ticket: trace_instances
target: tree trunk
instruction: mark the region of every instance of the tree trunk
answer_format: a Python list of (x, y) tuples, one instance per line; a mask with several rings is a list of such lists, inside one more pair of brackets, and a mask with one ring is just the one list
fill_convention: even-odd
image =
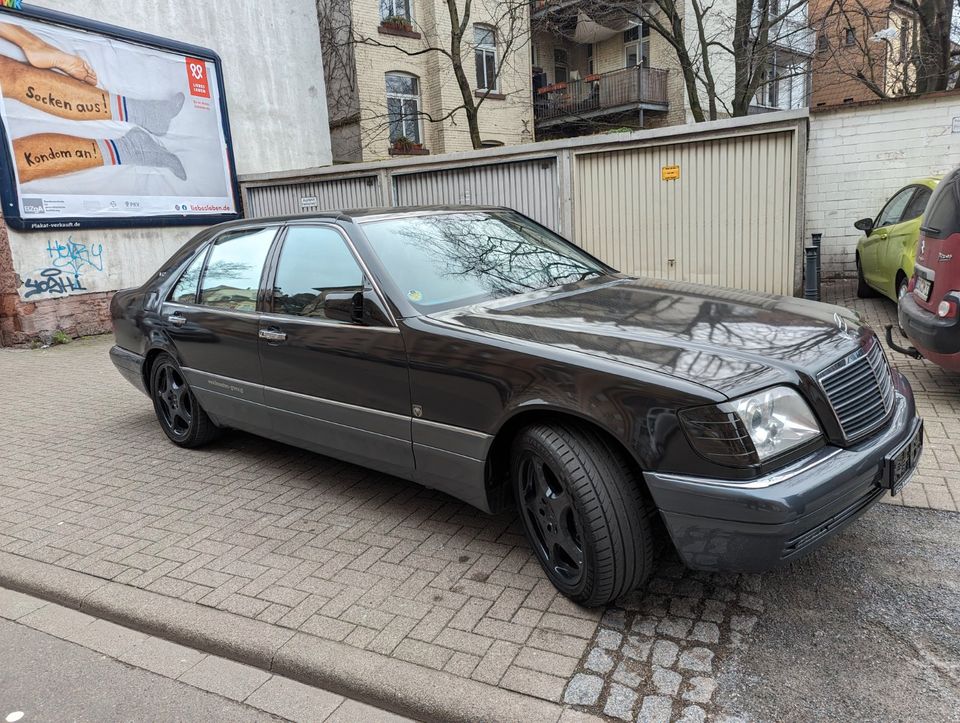
[(915, 7), (918, 13), (919, 24), (919, 49), (917, 67), (917, 93), (925, 93), (947, 89), (949, 78), (951, 43), (950, 35), (953, 12), (953, 0), (916, 0)]
[(451, 62), (457, 84), (461, 94), (471, 142), (474, 149), (479, 149), (483, 146), (479, 128), (478, 107), (463, 66), (462, 39), (465, 29), (469, 27), (471, 8), (471, 0), (467, 0), (464, 9), (464, 13), (461, 19), (456, 0), (446, 0), (451, 23)]

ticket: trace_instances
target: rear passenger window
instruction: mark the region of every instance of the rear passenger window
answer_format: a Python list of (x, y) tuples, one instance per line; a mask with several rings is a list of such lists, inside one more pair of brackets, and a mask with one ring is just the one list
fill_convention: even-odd
[(903, 215), (903, 221), (911, 220), (922, 216), (932, 193), (931, 189), (925, 188), (919, 188), (910, 203), (907, 207)]
[(960, 195), (956, 178), (949, 176), (940, 183), (933, 196), (923, 220), (922, 227), (928, 234), (938, 238), (944, 238), (960, 231)]
[(218, 239), (211, 250), (201, 285), (200, 303), (206, 306), (241, 311), (255, 311), (260, 282), (265, 260), (275, 234), (275, 228), (237, 231), (228, 233)]
[(170, 300), (178, 303), (191, 304), (195, 303), (196, 299), (198, 282), (206, 255), (207, 247), (205, 247), (190, 264), (179, 280), (171, 293)]
[(324, 302), (329, 294), (355, 293), (363, 288), (363, 274), (341, 235), (333, 229), (316, 227), (290, 227), (287, 232), (280, 257), (275, 282), (273, 311), (277, 313), (325, 319)]

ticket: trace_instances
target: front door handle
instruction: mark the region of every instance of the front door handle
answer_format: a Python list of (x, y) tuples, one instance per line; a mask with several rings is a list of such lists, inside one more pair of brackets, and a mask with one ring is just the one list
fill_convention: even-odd
[(177, 327), (182, 327), (186, 323), (187, 319), (178, 312), (172, 314), (167, 317), (167, 321), (171, 324)]
[(260, 338), (270, 342), (281, 342), (285, 341), (287, 336), (286, 333), (274, 328), (265, 329), (261, 328), (258, 332)]

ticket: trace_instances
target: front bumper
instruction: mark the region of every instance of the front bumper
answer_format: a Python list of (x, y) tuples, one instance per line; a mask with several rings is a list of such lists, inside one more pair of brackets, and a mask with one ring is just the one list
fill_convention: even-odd
[(901, 329), (915, 347), (923, 353), (945, 355), (960, 353), (960, 318), (942, 318), (920, 307), (911, 292), (902, 297), (898, 303), (898, 318)]
[(114, 345), (110, 350), (110, 358), (116, 368), (120, 374), (144, 394), (148, 394), (143, 375), (143, 371), (144, 357), (121, 347)]
[(886, 456), (904, 444), (920, 424), (909, 383), (895, 371), (896, 405), (890, 421), (877, 435), (851, 448), (824, 447), (808, 457), (767, 476), (743, 484), (658, 473), (643, 474), (681, 558), (691, 568), (715, 571), (762, 572), (784, 564), (812, 551), (890, 492), (880, 485), (886, 466)]

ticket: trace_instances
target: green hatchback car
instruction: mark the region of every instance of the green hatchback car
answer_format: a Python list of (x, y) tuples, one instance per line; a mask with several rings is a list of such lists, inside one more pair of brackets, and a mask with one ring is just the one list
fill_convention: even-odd
[(878, 292), (895, 301), (906, 292), (909, 280), (912, 276), (922, 216), (934, 189), (939, 182), (940, 177), (930, 177), (914, 181), (900, 190), (890, 198), (876, 217), (860, 219), (853, 225), (866, 235), (857, 243), (856, 262), (858, 279), (857, 294), (860, 298), (874, 296)]

